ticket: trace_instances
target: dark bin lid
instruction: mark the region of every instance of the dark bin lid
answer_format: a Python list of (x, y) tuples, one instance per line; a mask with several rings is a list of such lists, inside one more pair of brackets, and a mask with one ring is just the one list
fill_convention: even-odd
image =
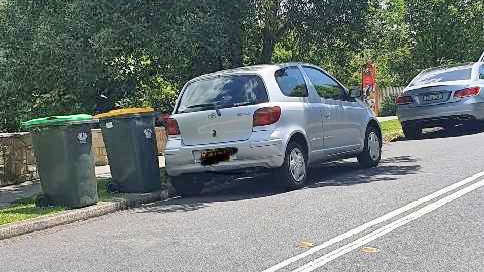
[(41, 118), (30, 120), (31, 121), (22, 122), (22, 126), (26, 128), (38, 127), (53, 126), (60, 126), (65, 125), (85, 123), (89, 123), (94, 122), (92, 116), (87, 114), (76, 114), (78, 115), (55, 116)]

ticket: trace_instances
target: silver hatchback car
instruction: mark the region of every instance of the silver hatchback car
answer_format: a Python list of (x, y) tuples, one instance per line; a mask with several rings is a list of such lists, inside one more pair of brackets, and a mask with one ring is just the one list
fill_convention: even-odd
[(428, 69), (423, 71), (411, 81), (409, 85), (405, 88), (404, 93), (397, 98), (397, 114), (401, 123), (405, 136), (410, 139), (414, 139), (420, 137), (422, 133), (422, 129), (428, 127), (443, 127), (446, 129), (451, 129), (456, 125), (467, 121), (484, 120), (484, 62), (478, 62), (461, 65)]
[(167, 121), (168, 140), (165, 152), (166, 170), (172, 183), (179, 194), (187, 196), (199, 194), (202, 189), (204, 182), (215, 173), (224, 174), (238, 174), (263, 169), (273, 169), (275, 175), (274, 179), (289, 188), (298, 188), (304, 185), (308, 177), (308, 170), (311, 165), (324, 161), (353, 157), (357, 157), (363, 167), (372, 167), (377, 165), (381, 158), (382, 134), (379, 124), (372, 112), (359, 98), (361, 92), (357, 89), (351, 93), (333, 77), (319, 67), (308, 64), (292, 63), (288, 64), (255, 66), (223, 71), (195, 78), (185, 85), (176, 104), (174, 112)]

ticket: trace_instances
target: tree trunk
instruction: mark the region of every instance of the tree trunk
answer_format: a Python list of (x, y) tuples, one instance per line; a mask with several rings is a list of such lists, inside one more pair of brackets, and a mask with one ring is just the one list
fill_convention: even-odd
[(227, 25), (227, 33), (229, 38), (228, 42), (230, 47), (230, 64), (231, 68), (235, 68), (243, 66), (242, 59), (243, 52), (242, 51), (242, 24), (243, 16), (242, 11), (247, 9), (244, 1), (237, 0), (232, 2), (232, 5), (229, 5), (230, 8), (225, 16), (228, 16), (227, 20), (231, 21), (231, 23)]
[(274, 33), (266, 26), (263, 31), (263, 46), (260, 59), (259, 62), (262, 64), (269, 64), (272, 62), (272, 58), (274, 49), (276, 42), (276, 38)]
[(240, 36), (240, 31), (238, 37), (233, 36), (235, 37), (230, 41), (232, 42), (231, 49), (232, 68), (235, 68), (243, 66), (242, 59), (242, 48)]

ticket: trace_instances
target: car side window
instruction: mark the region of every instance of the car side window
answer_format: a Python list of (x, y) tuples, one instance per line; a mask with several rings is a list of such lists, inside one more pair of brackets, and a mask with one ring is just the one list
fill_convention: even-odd
[(326, 99), (341, 100), (345, 100), (347, 96), (344, 89), (334, 80), (330, 77), (321, 71), (315, 68), (305, 66), (303, 68), (313, 85), (320, 97)]
[(281, 90), (285, 96), (294, 97), (307, 97), (308, 95), (307, 87), (303, 76), (299, 68), (294, 66), (289, 66), (291, 67), (286, 67), (279, 70), (275, 72), (275, 78)]
[(480, 71), (479, 75), (479, 79), (484, 79), (484, 64), (480, 66), (480, 70), (478, 71)]

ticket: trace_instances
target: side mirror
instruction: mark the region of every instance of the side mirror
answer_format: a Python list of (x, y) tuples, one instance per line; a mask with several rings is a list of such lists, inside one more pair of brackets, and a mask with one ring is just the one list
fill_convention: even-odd
[(354, 87), (349, 90), (349, 96), (352, 98), (360, 98), (362, 95), (362, 91), (360, 87)]

